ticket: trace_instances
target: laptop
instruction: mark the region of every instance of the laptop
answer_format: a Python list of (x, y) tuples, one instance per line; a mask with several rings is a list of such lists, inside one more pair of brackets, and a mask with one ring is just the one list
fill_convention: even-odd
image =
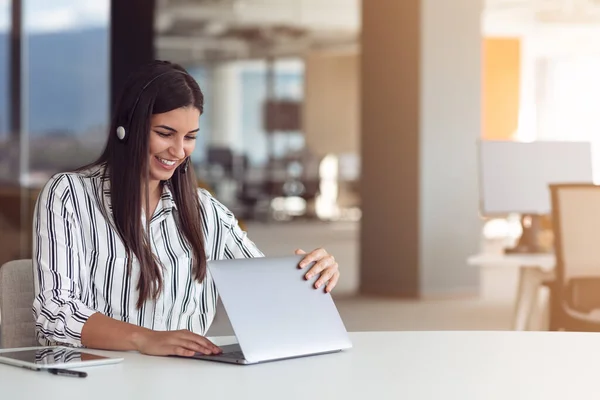
[(299, 270), (298, 265), (304, 256), (221, 260), (208, 262), (208, 271), (212, 276), (237, 339), (238, 343), (233, 345), (220, 346), (224, 353), (217, 355), (206, 355), (199, 353), (192, 357), (200, 359), (239, 364), (254, 364), (292, 358), (336, 352), (353, 347), (347, 331), (330, 294), (325, 291), (325, 287), (313, 288), (319, 274), (307, 281), (304, 277), (310, 266)]

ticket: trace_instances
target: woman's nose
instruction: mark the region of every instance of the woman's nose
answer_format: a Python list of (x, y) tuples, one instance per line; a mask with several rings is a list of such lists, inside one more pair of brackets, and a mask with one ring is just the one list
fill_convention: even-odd
[(186, 156), (184, 147), (183, 140), (178, 140), (173, 143), (173, 144), (170, 149), (170, 153), (175, 157), (179, 159), (183, 159)]

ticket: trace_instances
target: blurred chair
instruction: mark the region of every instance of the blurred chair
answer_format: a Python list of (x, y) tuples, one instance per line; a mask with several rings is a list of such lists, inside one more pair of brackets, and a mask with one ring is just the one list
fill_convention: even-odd
[(0, 185), (0, 244), (0, 265), (12, 260), (26, 257), (30, 257), (32, 246), (32, 234), (33, 216), (36, 202), (41, 190), (40, 188), (22, 188), (18, 186), (4, 185)]
[(234, 154), (232, 149), (225, 147), (210, 146), (207, 150), (207, 161), (209, 165), (213, 166), (218, 165), (223, 169), (223, 173), (227, 176), (232, 176), (234, 173)]
[[(214, 190), (212, 188), (208, 183), (201, 179), (197, 179), (197, 184), (199, 188), (207, 190), (212, 196), (215, 196)], [(241, 229), (245, 231), (247, 229), (245, 224), (242, 220), (242, 219), (238, 217), (238, 225), (239, 225)]]
[(210, 194), (214, 196), (214, 192), (212, 188), (207, 182), (203, 180), (198, 178), (197, 180), (197, 184), (199, 188), (207, 190)]
[(550, 289), (550, 330), (581, 331), (600, 331), (600, 186), (589, 184), (550, 184), (556, 260), (555, 279), (547, 284)]
[(11, 261), (0, 266), (0, 348), (26, 347), (39, 345), (36, 340), (35, 335), (35, 323), (32, 312), (32, 307), (34, 296), (33, 266), (31, 259)]

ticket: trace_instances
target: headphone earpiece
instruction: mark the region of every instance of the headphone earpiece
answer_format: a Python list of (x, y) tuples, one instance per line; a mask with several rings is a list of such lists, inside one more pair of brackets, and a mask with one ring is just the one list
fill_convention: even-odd
[[(136, 98), (131, 111), (128, 118), (128, 124), (130, 123), (133, 115), (136, 109), (138, 103), (142, 94), (146, 89), (150, 85), (159, 78), (166, 74), (176, 72), (174, 73), (179, 73), (185, 75), (189, 75), (187, 72), (174, 69), (170, 69), (161, 73), (160, 73), (154, 77), (144, 85)], [(118, 138), (122, 141), (124, 141), (126, 136), (126, 129), (122, 125), (117, 127), (116, 132)]]
[(190, 159), (188, 156), (185, 162), (184, 160), (183, 167), (180, 172), (185, 174), (187, 171), (190, 163)]
[(124, 140), (126, 135), (126, 131), (124, 127), (122, 126), (118, 126), (116, 130), (117, 137), (122, 141)]

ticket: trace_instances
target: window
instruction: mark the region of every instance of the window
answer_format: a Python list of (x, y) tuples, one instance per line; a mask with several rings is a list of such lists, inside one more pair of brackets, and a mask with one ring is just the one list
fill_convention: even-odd
[(25, 36), (24, 50), (26, 50), (23, 66), (23, 91), (25, 98), (23, 113), (24, 129), (29, 138), (29, 157), (30, 179), (43, 181), (56, 172), (73, 169), (93, 161), (99, 154), (106, 139), (109, 116), (109, 53), (109, 21), (110, 0), (63, 0), (59, 1), (35, 0), (24, 0), (23, 12)]
[(600, 141), (598, 137), (600, 130), (598, 95), (600, 91), (600, 56), (594, 55), (565, 57), (555, 57), (545, 59), (538, 64), (537, 73), (538, 96), (537, 101), (537, 140), (591, 141), (593, 150), (594, 175), (597, 182), (600, 178)]
[[(264, 126), (263, 115), (264, 103), (267, 99), (267, 64), (263, 62), (249, 62), (240, 64), (242, 84), (242, 100), (241, 115), (244, 153), (248, 155), (250, 164), (263, 165), (267, 162), (269, 154), (269, 146), (271, 146), (271, 155), (277, 158), (284, 156), (286, 153), (301, 150), (305, 143), (302, 131), (280, 132), (273, 133), (271, 145)], [(304, 73), (303, 62), (299, 60), (287, 60), (274, 63), (274, 96), (276, 100), (289, 100), (302, 102), (303, 98)]]
[(8, 84), (9, 78), (10, 31), (11, 19), (11, 2), (8, 0), (0, 0), (0, 82), (3, 82), (0, 85), (0, 140), (3, 141), (8, 137), (9, 123), (9, 92), (10, 88)]
[(212, 107), (210, 99), (210, 80), (206, 68), (199, 66), (195, 66), (186, 68), (198, 83), (204, 95), (204, 108), (203, 113), (200, 118), (199, 126), (200, 130), (197, 136), (195, 149), (191, 156), (192, 162), (200, 164), (206, 162), (206, 149), (208, 145), (209, 136), (208, 136), (211, 129), (211, 107)]

